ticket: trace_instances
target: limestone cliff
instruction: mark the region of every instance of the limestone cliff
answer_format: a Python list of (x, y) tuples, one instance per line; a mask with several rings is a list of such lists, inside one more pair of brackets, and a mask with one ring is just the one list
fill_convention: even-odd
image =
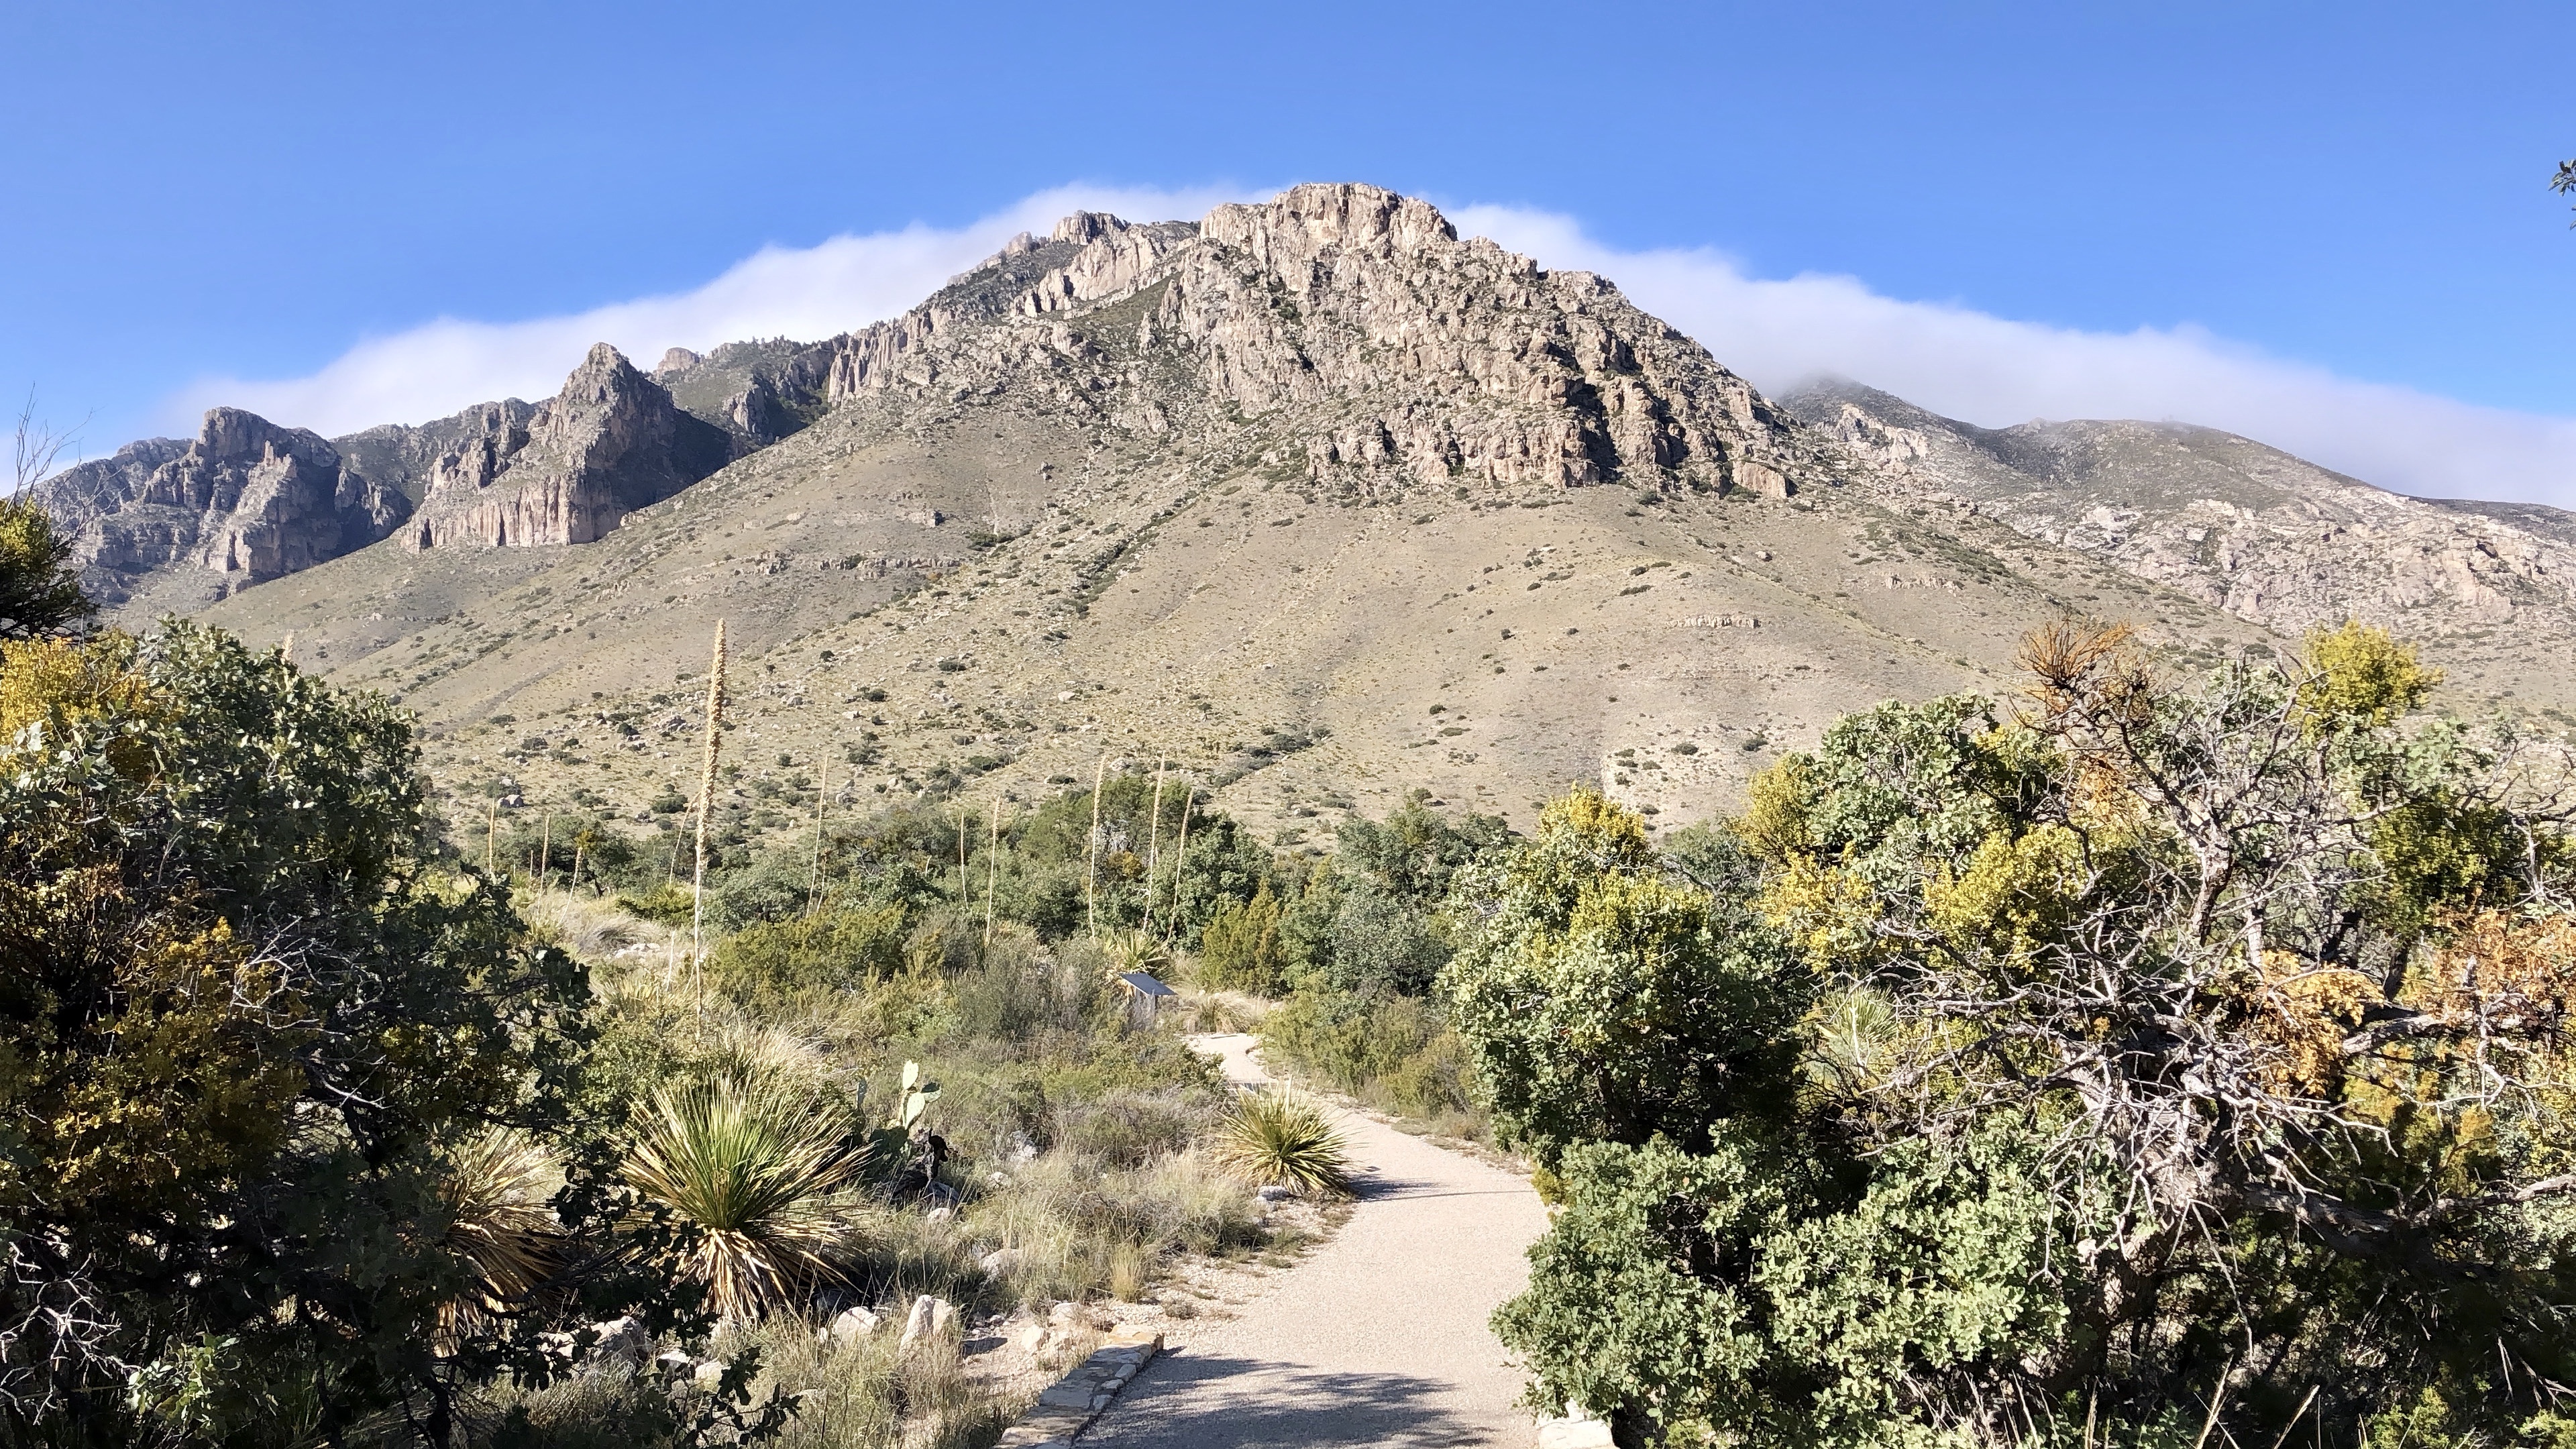
[(125, 603), (148, 577), (165, 570), (185, 576), (174, 604), (215, 597), (322, 562), (384, 537), (410, 512), (409, 500), (350, 465), (331, 443), (306, 430), (283, 428), (240, 409), (220, 407), (208, 411), (195, 441), (148, 440), (129, 445), (111, 457), (71, 467), (39, 487), (38, 497), (73, 536), (86, 587), (105, 604)]
[(521, 413), (502, 403), (473, 413), (458, 439), (431, 463), (420, 507), (400, 534), (411, 550), (454, 545), (519, 546), (592, 542), (618, 526), (628, 512), (669, 497), (728, 461), (733, 447), (720, 430), (678, 408), (666, 389), (633, 367), (614, 347), (596, 344), (556, 397)]

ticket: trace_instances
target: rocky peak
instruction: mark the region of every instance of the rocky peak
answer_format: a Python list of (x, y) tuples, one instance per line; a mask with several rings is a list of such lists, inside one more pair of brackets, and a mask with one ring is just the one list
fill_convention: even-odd
[(683, 347), (670, 347), (655, 368), (655, 374), (657, 378), (680, 373), (697, 366), (705, 360), (700, 354)]
[(408, 500), (350, 467), (333, 445), (310, 431), (279, 426), (240, 408), (216, 407), (206, 413), (193, 441), (148, 440), (66, 471), (41, 487), (38, 497), (72, 537), (87, 588), (104, 603), (122, 603), (154, 571), (180, 569), (192, 575), (172, 601), (214, 597), (309, 566), (383, 537), (409, 510)]
[(1420, 254), (1457, 243), (1455, 229), (1431, 204), (1363, 184), (1305, 184), (1293, 188), (1268, 204), (1221, 204), (1201, 222), (1201, 234), (1216, 245), (1239, 247), (1294, 288), (1328, 248)]
[(1128, 224), (1114, 215), (1088, 211), (1076, 211), (1059, 222), (1051, 234), (1051, 240), (1060, 243), (1085, 244), (1128, 229)]
[(434, 463), (423, 503), (402, 534), (413, 550), (452, 545), (513, 546), (591, 542), (616, 527), (628, 512), (662, 500), (719, 467), (731, 456), (731, 444), (719, 429), (677, 408), (668, 390), (639, 371), (612, 346), (602, 342), (591, 349), (557, 395), (518, 419), (498, 404)]
[(1258, 418), (1313, 475), (1365, 493), (1467, 477), (1505, 486), (1576, 486), (1616, 481), (1786, 494), (1813, 449), (1794, 422), (1694, 345), (1585, 272), (1549, 273), (1483, 239), (1463, 240), (1435, 207), (1370, 185), (1300, 185), (1265, 204), (1218, 206), (1200, 223), (1133, 224), (1092, 212), (1067, 217), (1038, 252), (989, 262), (906, 315), (836, 340), (827, 398), (1020, 392), (1139, 431), (1218, 433)]

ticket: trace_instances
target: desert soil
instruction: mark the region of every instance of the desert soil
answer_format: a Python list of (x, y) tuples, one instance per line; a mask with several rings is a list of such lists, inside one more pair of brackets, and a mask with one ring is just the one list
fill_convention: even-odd
[[(1534, 1420), (1516, 1404), (1525, 1380), (1487, 1325), (1489, 1314), (1526, 1282), (1526, 1248), (1546, 1228), (1543, 1206), (1524, 1178), (1429, 1143), (1353, 1111), (1334, 1113), (1358, 1168), (1355, 1206), (1338, 1233), (1229, 1318), (1188, 1324), (1082, 1440), (1121, 1449), (1243, 1449), (1337, 1445), (1444, 1446), (1532, 1443)], [(1254, 1037), (1229, 1035), (1193, 1038), (1195, 1047), (1222, 1057), (1228, 1078), (1245, 1085), (1270, 1081), (1252, 1054)]]

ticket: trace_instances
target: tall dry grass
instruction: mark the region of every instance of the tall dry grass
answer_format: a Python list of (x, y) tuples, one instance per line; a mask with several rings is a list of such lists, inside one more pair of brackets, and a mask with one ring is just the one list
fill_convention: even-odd
[(990, 1189), (971, 1206), (966, 1220), (977, 1238), (1016, 1251), (1016, 1260), (989, 1290), (1000, 1302), (1030, 1305), (1108, 1295), (1132, 1300), (1143, 1295), (1166, 1260), (1181, 1252), (1212, 1255), (1258, 1247), (1268, 1242), (1258, 1206), (1247, 1189), (1198, 1152), (1180, 1153), (1135, 1168), (1109, 1168), (1079, 1153), (1055, 1152), (1038, 1158)]

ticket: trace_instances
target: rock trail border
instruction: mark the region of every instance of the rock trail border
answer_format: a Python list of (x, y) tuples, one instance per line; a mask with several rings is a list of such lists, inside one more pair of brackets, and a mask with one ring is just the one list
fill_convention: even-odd
[[(1529, 1446), (1538, 1436), (1531, 1414), (1515, 1404), (1526, 1382), (1486, 1325), (1490, 1313), (1526, 1283), (1526, 1248), (1547, 1226), (1544, 1208), (1526, 1180), (1355, 1113), (1334, 1112), (1357, 1166), (1354, 1210), (1338, 1231), (1229, 1319), (1195, 1323), (1149, 1363), (1081, 1436), (1081, 1445), (1113, 1449), (1302, 1449), (1308, 1446)], [(1228, 1079), (1247, 1085), (1271, 1081), (1252, 1057), (1252, 1036), (1193, 1037), (1192, 1046), (1222, 1059)]]

